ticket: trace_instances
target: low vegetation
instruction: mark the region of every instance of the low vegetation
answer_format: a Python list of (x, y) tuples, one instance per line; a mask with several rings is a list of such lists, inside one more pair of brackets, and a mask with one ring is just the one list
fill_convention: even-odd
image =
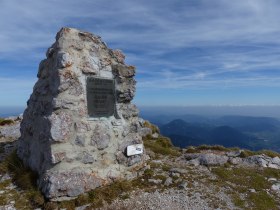
[[(7, 193), (0, 195), (0, 205), (5, 205), (8, 200), (12, 200), (16, 201), (15, 206), (16, 208), (21, 209), (23, 208), (30, 209), (37, 207), (42, 207), (45, 201), (43, 196), (36, 186), (37, 174), (32, 171), (24, 166), (22, 162), (18, 157), (15, 151), (14, 151), (3, 160), (0, 164), (0, 175), (9, 174), (11, 177), (11, 179), (7, 179), (6, 181), (2, 182), (0, 188), (4, 189), (8, 188), (9, 189)], [(24, 193), (21, 193), (17, 190), (12, 188), (14, 183), (19, 189), (24, 190)], [(6, 185), (7, 186), (3, 186), (3, 184)]]
[(9, 125), (14, 123), (14, 121), (10, 119), (6, 119), (0, 118), (0, 126)]
[(244, 158), (255, 155), (259, 155), (263, 154), (273, 158), (276, 157), (280, 157), (280, 154), (276, 152), (268, 150), (253, 151), (247, 150), (242, 150), (240, 156), (240, 157)]
[(155, 125), (150, 123), (149, 121), (145, 121), (144, 123), (144, 127), (150, 128), (153, 134), (154, 133), (158, 133), (159, 134), (160, 132), (159, 128)]
[(186, 148), (185, 152), (190, 153), (198, 153), (202, 151), (209, 150), (222, 151), (226, 152), (239, 150), (239, 148), (227, 148), (223, 146), (219, 145), (201, 145), (196, 147), (192, 146)]
[(268, 178), (273, 178), (280, 179), (280, 171), (276, 169), (266, 168), (238, 168), (232, 167), (228, 168), (222, 167), (212, 168), (212, 172), (217, 175), (218, 179), (214, 181), (216, 185), (227, 187), (228, 189), (228, 193), (230, 194), (235, 205), (241, 208), (246, 209), (257, 209), (261, 210), (272, 209), (278, 209), (277, 202), (276, 203), (277, 198), (271, 190), (270, 190), (272, 183), (268, 181)]
[(151, 139), (146, 137), (144, 140), (144, 144), (145, 148), (149, 149), (153, 152), (157, 154), (164, 155), (176, 156), (180, 155), (180, 149), (174, 147), (172, 144), (170, 139), (166, 137), (160, 136), (156, 139)]
[(256, 155), (260, 155), (263, 154), (273, 158), (276, 157), (280, 157), (280, 154), (274, 151), (268, 150), (252, 151), (248, 150), (244, 150), (237, 147), (229, 148), (219, 145), (202, 145), (195, 147), (193, 146), (187, 147), (185, 150), (186, 153), (199, 153), (202, 151), (208, 150), (226, 152), (234, 151), (238, 151), (240, 150), (241, 152), (239, 156), (239, 157), (244, 158)]

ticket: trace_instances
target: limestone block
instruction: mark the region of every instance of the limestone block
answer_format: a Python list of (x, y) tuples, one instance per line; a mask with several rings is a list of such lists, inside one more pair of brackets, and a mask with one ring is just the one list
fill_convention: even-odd
[(56, 171), (49, 173), (45, 174), (43, 179), (41, 180), (40, 185), (42, 189), (46, 196), (50, 198), (54, 198), (62, 196), (66, 196), (73, 197), (77, 196), (91, 189), (101, 186), (104, 181), (96, 176), (94, 173), (90, 173), (86, 172), (81, 168), (77, 168), (75, 169), (70, 171), (60, 172)]
[(106, 132), (106, 128), (100, 125), (96, 125), (96, 126), (93, 132), (91, 139), (92, 145), (96, 145), (96, 147), (100, 150), (102, 150), (108, 147), (110, 140), (110, 136), (108, 132), (107, 130)]
[(124, 77), (129, 78), (135, 76), (135, 67), (133, 66), (128, 66), (120, 64), (116, 64), (118, 65), (114, 65), (113, 68), (113, 72), (117, 75), (121, 77)]
[(75, 144), (79, 146), (85, 146), (85, 137), (80, 135), (77, 135), (75, 139)]
[(69, 53), (61, 51), (62, 52), (58, 52), (57, 59), (57, 64), (58, 68), (63, 68), (71, 66), (73, 63), (72, 59)]
[(69, 139), (72, 123), (71, 117), (66, 113), (64, 112), (58, 115), (56, 114), (52, 114), (49, 118), (50, 122), (52, 126), (51, 127), (50, 133), (51, 133), (52, 140), (58, 142), (67, 141), (68, 137)]
[(114, 50), (112, 51), (115, 58), (116, 58), (117, 62), (122, 63), (123, 64), (125, 59), (125, 55), (121, 52), (123, 51), (116, 49), (118, 50)]

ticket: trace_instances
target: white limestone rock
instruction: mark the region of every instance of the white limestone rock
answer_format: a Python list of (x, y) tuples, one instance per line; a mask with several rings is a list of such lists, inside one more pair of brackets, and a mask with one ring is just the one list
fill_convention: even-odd
[(223, 155), (218, 155), (210, 153), (211, 154), (201, 154), (199, 158), (201, 166), (202, 165), (210, 166), (217, 165), (223, 165), (227, 162), (229, 158), (227, 156)]
[[(146, 159), (144, 149), (142, 154), (136, 154), (128, 157), (126, 153), (127, 146), (134, 144), (142, 144), (141, 130), (143, 126), (142, 120), (138, 116), (139, 112), (136, 106), (131, 103), (135, 93), (135, 67), (124, 64), (125, 55), (119, 50), (110, 50), (99, 36), (89, 33), (70, 28), (62, 28), (57, 34), (55, 43), (46, 51), (47, 58), (41, 61), (37, 74), (38, 80), (33, 88), (33, 92), (28, 101), (21, 125), (21, 135), (17, 152), (22, 161), (39, 174), (39, 187), (48, 199), (60, 199), (57, 197), (76, 196), (99, 186), (108, 184), (115, 180), (135, 176), (135, 170), (143, 166)], [(93, 77), (114, 80), (116, 102), (113, 116), (97, 117), (89, 117), (87, 103), (87, 77)]]

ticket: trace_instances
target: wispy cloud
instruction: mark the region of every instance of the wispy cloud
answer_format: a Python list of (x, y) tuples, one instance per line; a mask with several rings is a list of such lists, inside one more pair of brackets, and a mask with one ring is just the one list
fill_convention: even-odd
[[(138, 73), (137, 77), (139, 90), (150, 87), (159, 88), (201, 88), (238, 87), (269, 86), (280, 87), (280, 74), (279, 70), (280, 62), (280, 32), (279, 17), (280, 2), (276, 0), (238, 0), (234, 1), (222, 0), (191, 0), (183, 1), (177, 0), (155, 1), (141, 0), (132, 1), (124, 0), (115, 1), (109, 0), (79, 0), (58, 0), (41, 1), (27, 0), (23, 1), (15, 0), (1, 0), (0, 5), (0, 26), (2, 30), (0, 36), (0, 76), (12, 78), (23, 74), (21, 67), (24, 66), (28, 75), (34, 81), (39, 60), (43, 58), (45, 50), (54, 41), (55, 33), (63, 26), (75, 27), (101, 35), (104, 41), (108, 43), (109, 47), (123, 49), (127, 56), (127, 62), (138, 66)], [(10, 75), (6, 72), (6, 68), (10, 70)]]

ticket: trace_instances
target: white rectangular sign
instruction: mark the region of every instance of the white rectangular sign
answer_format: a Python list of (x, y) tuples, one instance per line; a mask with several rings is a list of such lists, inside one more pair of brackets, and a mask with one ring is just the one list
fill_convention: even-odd
[(136, 144), (134, 145), (129, 145), (127, 148), (127, 156), (137, 155), (138, 154), (142, 154), (143, 152), (143, 144)]

